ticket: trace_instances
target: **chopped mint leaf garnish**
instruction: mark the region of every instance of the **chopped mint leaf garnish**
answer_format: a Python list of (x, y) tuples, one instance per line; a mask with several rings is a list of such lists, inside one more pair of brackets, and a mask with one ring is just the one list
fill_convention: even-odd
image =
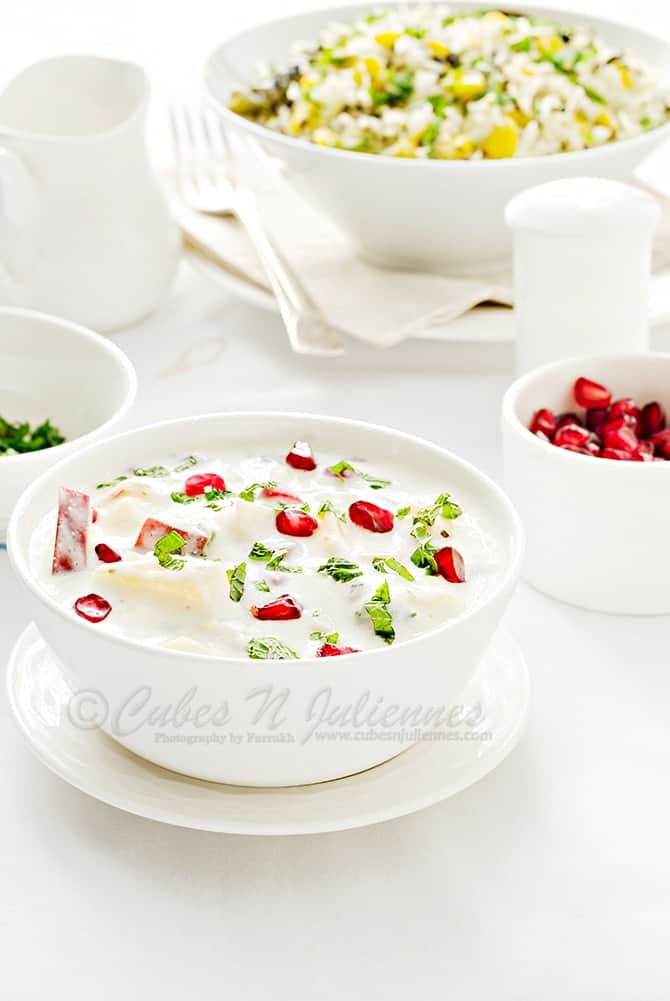
[(268, 561), (273, 554), (273, 550), (264, 545), (263, 543), (255, 542), (248, 555), (250, 559), (263, 562)]
[(218, 489), (211, 486), (205, 487), (203, 495), (206, 501), (206, 507), (217, 511), (221, 511), (221, 505), (216, 502), (223, 499), (231, 494), (231, 491)]
[(258, 591), (265, 592), (270, 592), (270, 588), (266, 581), (262, 580), (255, 581), (255, 586)]
[(272, 481), (261, 483), (254, 483), (242, 490), (239, 494), (240, 498), (248, 502), (253, 502), (255, 499), (255, 492), (259, 489), (272, 489), (276, 486), (276, 482)]
[(196, 465), (199, 461), (197, 457), (193, 455), (189, 455), (178, 465), (174, 469), (175, 472), (183, 472), (191, 468)]
[(318, 515), (323, 515), (329, 512), (334, 514), (338, 519), (344, 522), (346, 519), (346, 515), (342, 512), (338, 512), (331, 501), (327, 500), (322, 503), (317, 512)]
[(314, 641), (320, 641), (332, 644), (338, 643), (339, 635), (338, 631), (327, 634), (321, 630), (310, 632), (310, 639)]
[(124, 475), (121, 475), (111, 481), (97, 484), (96, 489), (101, 489), (113, 486), (119, 483), (128, 479), (128, 476)]
[(394, 557), (374, 557), (372, 560), (373, 567), (380, 572), (385, 573), (390, 569), (397, 573), (401, 577), (409, 581), (414, 581), (415, 579), (411, 572)]
[(183, 504), (187, 504), (195, 502), (198, 500), (198, 496), (190, 496), (185, 493), (176, 491), (171, 493), (171, 499), (176, 503)]
[(175, 531), (171, 530), (157, 542), (154, 548), (154, 554), (162, 568), (174, 570), (183, 570), (186, 561), (182, 558), (175, 557), (174, 554), (180, 552), (185, 545), (185, 541), (182, 535)]
[(391, 481), (374, 476), (358, 469), (345, 460), (341, 461), (328, 468), (331, 474), (344, 480), (346, 472), (350, 472), (358, 476), (367, 482), (371, 488), (376, 490), (381, 489), (390, 485)]
[(428, 575), (436, 575), (438, 572), (437, 564), (434, 558), (434, 554), (439, 550), (429, 542), (431, 541), (426, 541), (419, 546), (411, 555), (411, 560), (414, 565), (421, 569), (425, 569)]
[(529, 52), (531, 48), (531, 37), (526, 37), (518, 41), (510, 44), (509, 48), (514, 52)]
[(272, 550), (260, 542), (255, 542), (249, 553), (249, 559), (267, 563), (267, 569), (290, 573), (299, 573), (303, 572), (303, 567), (292, 567), (284, 565), (283, 561), (288, 553), (287, 549)]
[(406, 517), (411, 511), (411, 507), (408, 505), (397, 510), (396, 515), (396, 519), (402, 519)]
[(133, 471), (134, 475), (138, 477), (150, 477), (155, 478), (169, 476), (169, 471), (165, 466), (157, 465), (156, 466), (144, 468), (135, 468)]
[(48, 419), (33, 429), (27, 421), (14, 424), (5, 419), (0, 417), (0, 456), (22, 454), (33, 452), (56, 446), (64, 442), (65, 438), (58, 429)]
[(298, 655), (294, 651), (274, 637), (258, 637), (250, 640), (247, 646), (247, 653), (249, 658), (254, 659), (275, 659), (279, 660), (288, 659), (298, 659)]
[(239, 602), (243, 595), (245, 586), (246, 572), (246, 563), (243, 562), (236, 567), (226, 571), (230, 587), (229, 591), (231, 600), (235, 602)]
[(347, 583), (364, 574), (358, 565), (348, 560), (336, 557), (330, 557), (327, 562), (318, 568), (318, 572), (328, 574), (334, 581)]
[(364, 606), (365, 610), (370, 618), (374, 631), (378, 635), (388, 644), (392, 643), (395, 638), (395, 631), (393, 627), (392, 618), (387, 606), (390, 602), (390, 593), (388, 583), (386, 579), (374, 593), (371, 598)]
[(419, 540), (426, 538), (430, 535), (430, 530), (434, 525), (438, 515), (448, 520), (453, 520), (462, 514), (461, 507), (451, 500), (448, 492), (439, 495), (431, 506), (418, 510), (414, 516), (412, 529), (410, 534)]

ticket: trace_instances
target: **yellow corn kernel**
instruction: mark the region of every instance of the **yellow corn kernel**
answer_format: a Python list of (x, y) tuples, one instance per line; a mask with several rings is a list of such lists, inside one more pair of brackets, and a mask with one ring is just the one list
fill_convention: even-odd
[(519, 128), (523, 128), (531, 120), (520, 108), (516, 108), (510, 111), (508, 116)]
[(314, 78), (307, 75), (302, 75), (299, 79), (298, 83), (302, 89), (309, 88), (317, 82)]
[(382, 67), (380, 61), (373, 57), (366, 57), (363, 62), (372, 81), (377, 80), (380, 75)]
[(486, 78), (482, 73), (476, 70), (469, 70), (457, 75), (454, 82), (454, 92), (456, 96), (462, 99), (469, 99), (478, 96), (483, 93), (486, 88)]
[(536, 42), (539, 52), (544, 55), (552, 55), (557, 53), (563, 46), (561, 39), (556, 34), (550, 34), (538, 37)]
[(501, 11), (488, 11), (481, 20), (490, 23), (499, 23), (501, 26), (509, 22), (509, 17)]
[(466, 159), (471, 155), (474, 149), (474, 146), (471, 140), (464, 134), (458, 134), (453, 141), (454, 157), (458, 159)]
[(513, 157), (517, 144), (517, 130), (514, 124), (510, 122), (509, 124), (501, 125), (494, 128), (484, 142), (482, 147), (483, 151), (487, 157), (496, 159)]
[(288, 128), (291, 135), (298, 135), (304, 123), (306, 117), (303, 111), (296, 109), (291, 114)]
[(383, 47), (391, 49), (400, 36), (400, 33), (394, 32), (383, 32), (375, 35), (375, 41)]
[(322, 127), (323, 128), (318, 128), (313, 132), (312, 139), (314, 143), (324, 146), (332, 146), (337, 144), (338, 138), (334, 132), (328, 128)]
[(306, 117), (306, 124), (309, 128), (313, 129), (318, 126), (320, 118), (320, 111), (318, 107), (312, 104), (310, 104)]
[(450, 51), (448, 47), (438, 40), (430, 39), (425, 42), (428, 49), (435, 55), (442, 58), (448, 56)]
[(359, 86), (363, 83), (363, 75), (362, 71), (359, 67), (355, 67), (353, 71), (353, 78), (355, 83)]
[(614, 122), (606, 109), (602, 109), (598, 114), (594, 120), (595, 124), (604, 126), (613, 130), (614, 126)]
[(392, 151), (392, 155), (395, 157), (404, 158), (416, 158), (416, 149), (414, 144), (408, 140), (400, 140)]
[(633, 85), (633, 79), (629, 69), (624, 63), (615, 63), (620, 74), (622, 84), (626, 89), (630, 89)]
[(580, 109), (575, 112), (575, 117), (576, 121), (580, 124), (586, 124), (589, 120), (585, 113)]

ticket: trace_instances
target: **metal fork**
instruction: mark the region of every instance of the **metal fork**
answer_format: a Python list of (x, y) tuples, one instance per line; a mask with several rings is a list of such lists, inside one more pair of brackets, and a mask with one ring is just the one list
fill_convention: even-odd
[(170, 114), (175, 151), (178, 189), (183, 200), (192, 210), (211, 215), (235, 214), (244, 227), (262, 264), (277, 301), (292, 349), (297, 353), (313, 355), (340, 355), (345, 349), (344, 342), (335, 329), (327, 320), (269, 236), (262, 221), (254, 195), (243, 181), (236, 157), (219, 117), (213, 110), (195, 110), (179, 106), (171, 108)]

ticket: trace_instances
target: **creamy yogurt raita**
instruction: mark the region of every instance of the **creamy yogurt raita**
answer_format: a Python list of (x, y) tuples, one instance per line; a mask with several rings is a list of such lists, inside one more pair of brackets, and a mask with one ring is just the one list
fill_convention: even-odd
[(225, 455), (156, 456), (151, 465), (112, 471), (106, 483), (61, 488), (58, 510), (45, 516), (31, 542), (31, 564), (46, 590), (63, 608), (99, 629), (155, 646), (221, 657), (280, 659), (351, 654), (405, 640), (435, 629), (479, 600), (499, 576), (502, 557), (495, 539), (467, 497), (451, 496), (448, 483), (433, 482), (422, 473), (371, 458), (313, 453), (308, 443), (296, 442), (287, 453), (250, 455), (226, 448)]

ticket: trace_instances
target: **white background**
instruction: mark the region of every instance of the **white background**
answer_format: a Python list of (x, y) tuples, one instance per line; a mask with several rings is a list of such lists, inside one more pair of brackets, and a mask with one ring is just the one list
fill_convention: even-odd
[[(0, 998), (114, 1001), (144, 998), (172, 1001), (212, 996), (254, 1001), (417, 998), (639, 1001), (670, 997), (670, 825), (669, 792), (670, 619), (617, 619), (573, 610), (521, 586), (506, 621), (524, 648), (533, 679), (534, 699), (527, 737), (500, 769), (455, 799), (406, 819), (349, 833), (297, 838), (261, 839), (195, 833), (140, 820), (95, 802), (63, 784), (33, 759), (9, 719), (5, 698), (0, 699)], [(268, 408), (317, 410), (390, 424), (442, 442), (499, 478), (498, 407), (512, 370), (509, 351), (483, 348), (470, 352), (412, 343), (381, 355), (359, 349), (338, 362), (302, 362), (289, 353), (278, 321), (229, 297), (184, 268), (168, 303), (147, 324), (114, 338), (136, 362), (142, 395), (131, 423), (207, 410)], [(3, 75), (56, 51), (84, 49), (136, 58), (146, 64), (158, 88), (153, 127), (160, 123), (160, 101), (193, 86), (204, 53), (228, 30), (295, 6), (258, 0), (189, 3), (71, 0), (3, 4)], [(9, 575), (6, 554), (0, 554), (0, 662), (27, 621), (26, 608)], [(667, 0), (617, 4), (593, 0), (587, 6), (670, 34)], [(621, 512), (621, 552), (635, 519)]]

